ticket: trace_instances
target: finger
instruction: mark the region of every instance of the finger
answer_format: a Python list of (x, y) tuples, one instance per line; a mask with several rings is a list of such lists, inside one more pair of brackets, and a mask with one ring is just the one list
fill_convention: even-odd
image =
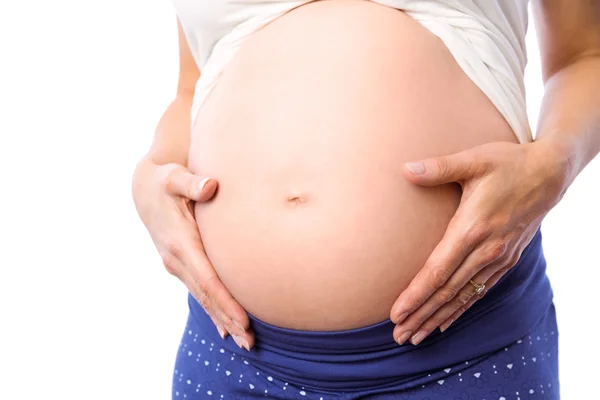
[[(223, 284), (206, 255), (201, 246), (193, 241), (184, 242), (186, 251), (181, 254), (181, 257), (191, 280), (190, 284), (195, 291), (206, 296), (205, 303), (211, 303), (211, 308), (215, 310), (219, 319), (230, 334), (244, 340), (248, 350), (252, 347), (254, 339), (252, 332), (249, 330), (250, 326), (250, 321), (246, 312), (234, 298)], [(240, 343), (245, 343), (240, 340)]]
[(458, 310), (462, 309), (471, 302), (472, 298), (480, 298), (472, 282), (479, 284), (484, 284), (500, 269), (508, 270), (507, 263), (505, 256), (508, 245), (506, 241), (499, 239), (491, 239), (486, 241), (466, 257), (461, 265), (447, 282), (402, 324), (397, 327), (399, 335), (407, 336), (406, 332), (410, 332), (410, 339), (413, 344), (418, 344), (453, 314)]
[(454, 154), (405, 163), (405, 176), (413, 183), (425, 186), (436, 186), (442, 184), (453, 182), (460, 182), (480, 175), (486, 169), (484, 165), (479, 163), (473, 153), (474, 149), (469, 149)]
[(507, 272), (503, 270), (500, 270), (487, 279), (485, 283), (486, 287), (479, 295), (473, 296), (469, 302), (465, 305), (457, 310), (440, 325), (440, 329), (443, 333), (448, 329), (450, 325), (466, 312), (474, 303), (484, 297), (487, 293), (501, 278)]
[(230, 318), (240, 334), (246, 331), (250, 328), (250, 322), (246, 312), (233, 297), (220, 280), (206, 256), (197, 256), (197, 260), (190, 263), (189, 271), (195, 286), (199, 288), (204, 292), (208, 294), (221, 311)]
[(480, 295), (476, 296), (463, 307), (459, 307), (455, 312), (442, 323), (438, 326), (443, 333), (457, 318), (460, 315), (472, 306), (473, 303), (483, 297), (487, 292), (491, 288), (517, 263), (520, 257), (521, 251), (515, 250), (510, 257), (504, 256), (497, 261), (487, 266), (472, 278), (472, 281), (480, 284), (485, 283), (485, 288)]
[[(228, 334), (227, 326), (215, 315), (214, 306), (206, 294), (198, 292), (193, 289), (189, 289), (193, 296), (202, 306), (209, 316), (216, 328), (220, 336), (224, 339)], [(168, 272), (177, 278), (189, 287), (189, 282), (193, 282), (191, 278), (183, 264), (171, 254), (167, 253), (162, 255), (163, 263)]]
[[(483, 269), (490, 262), (485, 257), (485, 247), (479, 247), (467, 256), (465, 260), (448, 281), (441, 287), (422, 305), (405, 320), (395, 328), (399, 343), (405, 341), (410, 337), (411, 342), (416, 345), (429, 335), (436, 327), (447, 319), (454, 311), (468, 303), (476, 293), (474, 286), (468, 280)], [(490, 270), (488, 277), (494, 272)]]
[(451, 324), (457, 319), (476, 302), (485, 296), (488, 290), (487, 287), (480, 293), (475, 295), (470, 299), (468, 303), (451, 312), (444, 322), (438, 324), (442, 333), (446, 331)]
[(467, 286), (459, 290), (455, 298), (440, 308), (424, 322), (420, 323), (419, 321), (413, 322), (407, 321), (409, 327), (399, 325), (394, 328), (393, 336), (399, 345), (404, 344), (408, 339), (414, 345), (418, 345), (439, 326), (444, 323), (451, 320), (451, 316), (458, 310), (464, 307), (468, 304), (472, 304), (478, 299), (482, 297), (484, 293), (477, 294), (474, 287), (470, 283), (468, 288)]
[[(215, 319), (219, 321), (220, 327), (224, 327), (232, 335), (246, 342), (238, 341), (238, 345), (246, 343), (248, 351), (253, 344), (253, 333), (249, 331), (250, 323), (247, 313), (231, 295), (221, 281), (205, 253), (198, 233), (192, 229), (191, 233), (175, 236), (168, 244), (168, 258), (174, 259), (175, 271), (169, 271), (183, 280), (190, 292), (199, 304)], [(182, 266), (177, 268), (178, 264)]]
[[(232, 322), (232, 320), (223, 313), (215, 302), (211, 297), (209, 293), (204, 292), (199, 285), (195, 284), (194, 280), (189, 273), (186, 272), (182, 281), (185, 283), (193, 297), (209, 316), (215, 325), (220, 336), (224, 339), (227, 335), (231, 335), (236, 338), (241, 337), (242, 332), (238, 333), (238, 329)], [(246, 342), (235, 340), (239, 347), (245, 348)]]
[(221, 338), (224, 339), (228, 336), (229, 336), (229, 332), (227, 330), (226, 326), (217, 318), (213, 316), (213, 312), (209, 313), (207, 312), (211, 320), (215, 326)]
[(249, 351), (254, 345), (254, 335), (251, 329), (242, 329), (235, 324), (232, 319), (220, 310), (215, 302), (212, 303), (215, 307), (215, 314), (218, 315), (219, 319), (225, 327), (236, 343), (240, 348), (243, 348)]
[(241, 307), (233, 298), (217, 276), (213, 275), (209, 277), (199, 277), (203, 274), (197, 271), (191, 272), (190, 270), (188, 288), (194, 297), (205, 310), (209, 310), (212, 315), (218, 320), (220, 325), (234, 338), (239, 346), (248, 350), (252, 347), (254, 339), (252, 333), (249, 329), (249, 320), (247, 315)]
[[(520, 258), (522, 253), (522, 249), (516, 248), (510, 253), (506, 253), (500, 257), (494, 262), (487, 266), (477, 274), (473, 276), (472, 281), (479, 284), (485, 283), (485, 288), (482, 293), (477, 296), (475, 296), (465, 305), (457, 309), (443, 322), (439, 324), (441, 332), (444, 332), (454, 321), (474, 304), (478, 300), (484, 296), (490, 288), (494, 287), (499, 280), (513, 267), (516, 265)], [(523, 241), (519, 238), (519, 242)]]
[(490, 278), (494, 273), (498, 267), (491, 268), (487, 267), (473, 278), (473, 282), (485, 285), (485, 288), (479, 292), (475, 286), (469, 282), (459, 290), (457, 296), (434, 312), (430, 317), (417, 328), (412, 331), (416, 333), (411, 337), (411, 341), (414, 345), (418, 344), (439, 326), (442, 333), (453, 321), (451, 317), (460, 311), (463, 312), (486, 294)]
[(201, 177), (190, 172), (185, 168), (181, 166), (172, 167), (164, 173), (163, 182), (168, 193), (173, 195), (180, 196), (199, 202), (208, 201), (214, 196), (217, 188), (217, 181), (208, 177)]
[[(451, 277), (430, 298), (399, 325), (398, 330), (401, 334), (411, 331), (413, 344), (417, 344), (439, 325), (431, 326), (434, 321), (441, 323), (457, 309), (467, 304), (475, 292), (473, 285), (469, 281), (475, 276), (480, 280), (473, 280), (478, 283), (486, 281), (496, 271), (485, 267), (492, 264), (501, 269), (501, 265), (494, 264), (506, 251), (505, 242), (488, 240), (482, 244), (469, 254)], [(478, 274), (485, 269), (485, 273), (478, 275)], [(442, 309), (442, 314), (437, 313)]]
[[(488, 232), (477, 225), (468, 224), (460, 217), (462, 204), (450, 223), (448, 228), (440, 242), (433, 251), (423, 267), (404, 291), (400, 295), (392, 307), (390, 314), (390, 318), (394, 323), (399, 324), (422, 305), (440, 288), (447, 282), (459, 266), (472, 251), (478, 245), (488, 236)], [(447, 294), (447, 301), (451, 299)]]

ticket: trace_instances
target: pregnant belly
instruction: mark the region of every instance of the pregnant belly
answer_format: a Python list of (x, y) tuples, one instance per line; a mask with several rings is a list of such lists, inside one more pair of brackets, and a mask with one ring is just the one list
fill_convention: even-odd
[(388, 318), (392, 303), (417, 273), (442, 236), (460, 201), (460, 188), (453, 184), (432, 188), (417, 187), (408, 183), (401, 172), (404, 161), (451, 153), (492, 141), (517, 141), (510, 127), (484, 94), (466, 76), (439, 39), (402, 12), (363, 0), (318, 1), (298, 8), (277, 19), (246, 40), (199, 111), (193, 131), (188, 164), (194, 172), (216, 178), (220, 185), (214, 200), (194, 207), (206, 253), (227, 288), (248, 312), (269, 323), (293, 329), (338, 330), (368, 325)]

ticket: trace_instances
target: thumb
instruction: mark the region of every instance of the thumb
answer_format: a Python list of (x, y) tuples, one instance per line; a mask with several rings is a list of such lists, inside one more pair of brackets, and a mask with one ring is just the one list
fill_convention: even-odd
[(196, 175), (190, 172), (186, 168), (180, 167), (172, 170), (170, 174), (168, 174), (165, 185), (168, 192), (173, 195), (184, 197), (197, 202), (204, 202), (210, 200), (214, 195), (218, 185), (216, 180), (209, 177), (204, 177)]
[(474, 165), (475, 161), (471, 152), (469, 150), (445, 156), (432, 158), (422, 160), (409, 162), (405, 163), (405, 174), (409, 180), (413, 183), (424, 186), (434, 186), (454, 182), (461, 182), (474, 176)]
[[(194, 200), (198, 202), (204, 202), (209, 200), (215, 195), (216, 191), (218, 185), (216, 180), (208, 177), (204, 177), (196, 184), (199, 188), (198, 194)], [(194, 177), (199, 178), (195, 174)]]

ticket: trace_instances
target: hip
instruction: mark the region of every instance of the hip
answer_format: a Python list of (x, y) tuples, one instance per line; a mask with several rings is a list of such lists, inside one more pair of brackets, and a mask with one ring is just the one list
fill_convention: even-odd
[[(208, 389), (215, 395), (222, 395), (226, 398), (250, 398), (254, 396), (266, 396), (272, 398), (358, 399), (368, 397), (373, 399), (412, 398), (446, 399), (450, 396), (458, 397), (466, 393), (475, 398), (509, 398), (519, 391), (525, 395), (535, 393), (546, 399), (558, 399), (558, 334), (554, 306), (544, 300), (543, 312), (522, 326), (530, 325), (523, 331), (517, 328), (505, 332), (499, 331), (505, 321), (497, 309), (492, 311), (493, 319), (479, 312), (476, 319), (447, 335), (439, 335), (415, 347), (408, 345), (399, 346), (392, 343), (390, 322), (386, 321), (363, 328), (336, 332), (309, 332), (277, 328), (252, 317), (252, 325), (257, 337), (256, 346), (249, 352), (239, 349), (231, 339), (221, 340), (207, 316), (198, 313), (192, 308), (178, 353), (173, 390), (193, 400), (196, 392), (201, 399)], [(491, 336), (489, 326), (498, 332), (496, 336)]]

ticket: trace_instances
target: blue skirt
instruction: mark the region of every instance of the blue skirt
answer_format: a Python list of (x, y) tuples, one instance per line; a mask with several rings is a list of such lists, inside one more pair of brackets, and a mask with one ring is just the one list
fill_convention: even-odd
[(177, 355), (173, 381), (173, 399), (317, 399), (492, 400), (559, 399), (558, 358), (558, 332), (551, 290), (546, 275), (539, 233), (524, 252), (518, 264), (492, 289), (445, 332), (436, 331), (417, 346), (407, 343), (400, 346), (394, 342), (392, 334), (394, 324), (389, 320), (366, 327), (344, 331), (318, 332), (286, 329), (270, 325), (250, 315), (251, 325), (256, 337), (255, 345), (250, 352), (239, 348), (231, 338), (221, 339), (210, 319), (195, 300), (189, 296), (190, 313)]

